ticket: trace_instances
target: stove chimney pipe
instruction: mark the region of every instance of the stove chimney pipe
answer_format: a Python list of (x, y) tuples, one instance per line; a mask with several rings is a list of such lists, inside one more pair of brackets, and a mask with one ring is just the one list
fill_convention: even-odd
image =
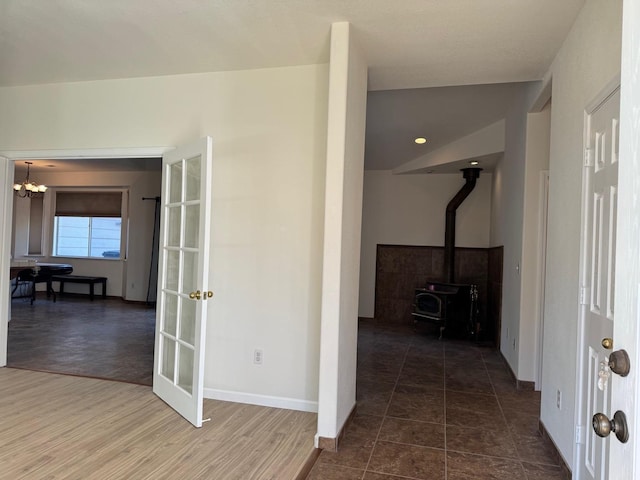
[(479, 178), (481, 168), (466, 168), (461, 170), (463, 173), (463, 178), (467, 181), (458, 192), (451, 200), (447, 206), (446, 210), (445, 229), (444, 263), (445, 279), (446, 283), (454, 283), (455, 259), (455, 238), (456, 216), (456, 209), (460, 206), (475, 187), (477, 178)]

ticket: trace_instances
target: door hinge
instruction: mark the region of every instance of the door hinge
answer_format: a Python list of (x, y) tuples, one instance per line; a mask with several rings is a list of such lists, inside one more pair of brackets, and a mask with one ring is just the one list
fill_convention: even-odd
[(583, 425), (577, 425), (575, 429), (575, 440), (576, 444), (585, 444), (586, 440), (585, 430)]
[(582, 305), (587, 305), (589, 304), (590, 292), (590, 288), (588, 287), (581, 287), (580, 289), (580, 293), (579, 304)]
[(584, 151), (584, 166), (587, 167), (593, 167), (594, 165), (594, 150), (591, 148), (585, 148)]

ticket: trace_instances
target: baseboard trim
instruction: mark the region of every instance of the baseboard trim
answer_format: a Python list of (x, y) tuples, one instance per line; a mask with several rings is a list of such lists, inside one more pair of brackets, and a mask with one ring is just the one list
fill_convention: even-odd
[(551, 446), (553, 447), (556, 458), (561, 469), (561, 474), (564, 480), (572, 480), (572, 472), (567, 464), (564, 459), (558, 448), (541, 420), (539, 420), (539, 431), (543, 438), (548, 441)]
[(339, 432), (337, 438), (327, 437), (323, 437), (316, 434), (315, 440), (315, 444), (318, 449), (323, 450), (334, 452), (338, 452), (339, 445), (344, 437), (346, 430), (353, 420), (355, 416), (356, 412), (356, 405), (354, 405), (351, 411)]
[(499, 352), (504, 362), (508, 369), (508, 371), (516, 386), (516, 390), (531, 391), (535, 391), (535, 382), (529, 381), (519, 380), (502, 352)]
[(217, 389), (204, 388), (204, 398), (239, 403), (286, 409), (308, 412), (317, 413), (318, 409), (318, 402), (296, 399), (292, 398), (253, 394), (244, 392), (229, 391)]

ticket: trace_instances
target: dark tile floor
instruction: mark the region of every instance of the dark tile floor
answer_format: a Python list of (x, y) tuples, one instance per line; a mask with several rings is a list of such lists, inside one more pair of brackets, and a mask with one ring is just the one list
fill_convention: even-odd
[(451, 339), (438, 340), (435, 332), (424, 331), (416, 332), (411, 328), (379, 326), (372, 321), (360, 321), (358, 346), (357, 403), (356, 413), (344, 436), (337, 453), (322, 451), (307, 480), (382, 480), (403, 479), (438, 480), (558, 480), (563, 478), (553, 448), (538, 432), (540, 392), (517, 390), (502, 357), (495, 349), (467, 341)]
[(155, 331), (155, 309), (142, 304), (126, 303), (120, 299), (96, 297), (95, 301), (90, 301), (87, 296), (66, 295), (55, 302), (39, 292), (37, 300), (31, 306), (28, 298), (12, 299), (11, 316), (8, 332), (8, 366), (49, 372), (79, 375), (148, 385), (152, 385), (154, 339)]

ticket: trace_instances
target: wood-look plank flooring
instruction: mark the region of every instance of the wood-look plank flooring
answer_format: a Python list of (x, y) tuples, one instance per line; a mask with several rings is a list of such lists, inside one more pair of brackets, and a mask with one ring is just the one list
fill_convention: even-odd
[(259, 479), (288, 480), (298, 478), (314, 451), (313, 440), (316, 429), (316, 414), (210, 400), (204, 400), (204, 416), (212, 419), (197, 430), (155, 396), (149, 387), (124, 383), (0, 367), (0, 479), (44, 479), (95, 480), (114, 479), (178, 479), (182, 480), (203, 479)]
[(116, 380), (147, 385), (152, 384), (155, 319), (155, 309), (142, 304), (128, 303), (116, 298), (103, 299), (98, 297), (92, 302), (85, 296), (64, 295), (54, 302), (39, 291), (37, 299), (32, 306), (28, 298), (13, 299), (12, 304), (12, 316), (8, 331), (8, 365), (12, 367)]

